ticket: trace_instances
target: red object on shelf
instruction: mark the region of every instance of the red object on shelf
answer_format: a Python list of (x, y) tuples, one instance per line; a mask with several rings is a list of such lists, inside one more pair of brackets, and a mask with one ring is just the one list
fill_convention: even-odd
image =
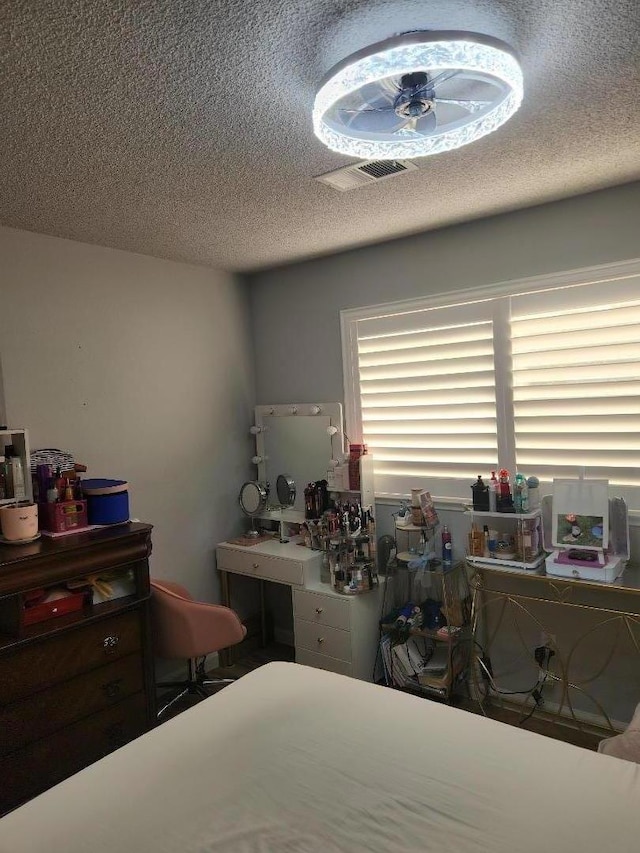
[(367, 453), (367, 448), (365, 444), (350, 444), (349, 449), (350, 453), (348, 466), (349, 476), (349, 490), (360, 491), (361, 485), (360, 458)]
[(81, 610), (91, 594), (86, 591), (80, 591), (65, 597), (58, 598), (54, 600), (28, 606), (28, 602), (26, 599), (23, 613), (22, 624), (26, 626)]
[(88, 526), (87, 513), (87, 500), (71, 500), (52, 503), (40, 503), (38, 507), (39, 526), (41, 530), (59, 533)]

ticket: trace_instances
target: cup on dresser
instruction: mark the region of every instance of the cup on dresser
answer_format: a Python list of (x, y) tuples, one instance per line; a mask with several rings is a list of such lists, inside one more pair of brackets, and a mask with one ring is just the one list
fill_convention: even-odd
[(0, 528), (3, 538), (8, 541), (17, 541), (34, 538), (38, 532), (38, 509), (37, 504), (28, 501), (0, 507)]

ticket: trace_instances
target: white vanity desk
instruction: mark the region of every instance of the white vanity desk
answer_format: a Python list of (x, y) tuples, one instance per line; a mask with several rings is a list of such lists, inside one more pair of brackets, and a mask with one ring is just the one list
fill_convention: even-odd
[(275, 540), (247, 546), (223, 542), (216, 547), (217, 567), (221, 574), (222, 602), (230, 607), (229, 574), (238, 574), (287, 585), (292, 589), (296, 662), (365, 680), (372, 680), (379, 639), (378, 629), (381, 601), (381, 587), (360, 595), (350, 596), (338, 593), (329, 585), (320, 582), (321, 552), (290, 542), (285, 544)]

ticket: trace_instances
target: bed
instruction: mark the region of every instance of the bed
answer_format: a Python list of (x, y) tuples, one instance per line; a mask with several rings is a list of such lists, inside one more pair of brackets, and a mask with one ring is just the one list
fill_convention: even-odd
[(316, 853), (343, 851), (430, 851), (512, 853), (559, 851), (634, 853), (640, 849), (640, 765), (597, 754), (452, 708), (346, 677), (294, 664), (274, 663), (265, 666), (53, 788), (0, 820), (0, 852), (7, 853), (207, 853), (222, 851), (272, 851)]

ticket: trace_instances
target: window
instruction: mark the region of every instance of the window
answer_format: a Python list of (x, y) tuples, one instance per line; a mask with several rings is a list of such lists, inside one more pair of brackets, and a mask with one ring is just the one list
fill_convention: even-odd
[(502, 466), (549, 482), (555, 477), (606, 477), (633, 507), (640, 482), (640, 262), (632, 262), (426, 299), (342, 312), (342, 323), (347, 431), (352, 439), (362, 438), (374, 456), (377, 494), (407, 495), (413, 485), (427, 483), (434, 496), (469, 498), (469, 486), (480, 473), (484, 476)]

